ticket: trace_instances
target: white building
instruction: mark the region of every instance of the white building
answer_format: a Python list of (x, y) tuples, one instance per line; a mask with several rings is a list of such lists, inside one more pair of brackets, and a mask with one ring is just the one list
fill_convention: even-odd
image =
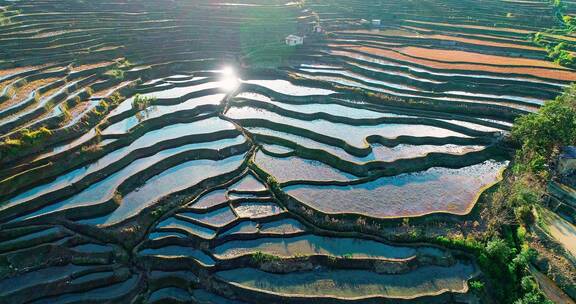
[(304, 43), (304, 37), (295, 35), (288, 35), (285, 39), (285, 41), (286, 45), (290, 46), (294, 46), (301, 45)]
[(381, 19), (373, 19), (371, 23), (372, 23), (373, 26), (381, 26)]
[(319, 23), (315, 23), (313, 26), (313, 32), (318, 34), (323, 33), (323, 29), (321, 25)]

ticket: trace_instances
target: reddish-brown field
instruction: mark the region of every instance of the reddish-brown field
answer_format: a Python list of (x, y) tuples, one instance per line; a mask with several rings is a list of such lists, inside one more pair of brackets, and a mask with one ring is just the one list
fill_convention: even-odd
[(466, 43), (479, 45), (486, 46), (498, 47), (509, 48), (513, 48), (525, 50), (541, 50), (540, 48), (536, 47), (507, 43), (494, 42), (483, 40), (467, 38), (457, 37), (445, 35), (425, 35), (420, 37), (424, 38), (437, 39), (451, 41), (456, 41)]
[[(452, 58), (448, 58), (440, 54), (433, 54), (434, 52), (429, 53), (424, 51), (431, 51), (426, 49), (420, 49), (420, 51), (411, 51), (410, 54), (405, 54), (395, 51), (370, 47), (349, 45), (345, 47), (346, 49), (361, 52), (370, 55), (374, 55), (415, 64), (426, 66), (437, 69), (452, 70), (461, 70), (480, 71), (505, 74), (524, 74), (538, 77), (566, 81), (576, 81), (576, 74), (569, 70), (561, 70), (561, 67), (551, 63), (536, 61), (542, 66), (533, 68), (520, 66), (520, 62), (525, 63), (525, 59), (503, 57), (499, 57), (502, 63), (505, 58), (509, 59), (508, 66), (499, 66), (482, 64), (482, 59), (486, 60), (488, 58), (482, 56), (497, 57), (499, 56), (493, 56), (469, 53), (465, 56)], [(444, 58), (451, 59), (455, 62), (447, 62), (435, 61)], [(556, 69), (546, 68), (547, 65)], [(460, 53), (465, 53), (467, 52), (454, 51)], [(519, 65), (517, 68), (512, 65)], [(489, 64), (494, 64), (497, 62), (492, 62)], [(466, 61), (470, 63), (461, 63)], [(417, 55), (422, 56), (420, 59)]]
[(59, 79), (57, 78), (46, 78), (42, 79), (28, 83), (21, 87), (16, 90), (14, 95), (7, 101), (0, 106), (0, 109), (2, 109), (18, 103), (25, 99), (30, 93), (39, 88)]
[[(342, 31), (339, 33), (363, 34), (367, 34), (388, 37), (407, 37), (415, 39), (434, 39), (446, 41), (453, 41), (484, 46), (508, 48), (513, 48), (523, 50), (530, 50), (541, 51), (542, 49), (538, 47), (512, 43), (499, 42), (495, 42), (482, 39), (476, 39), (440, 34), (434, 34), (430, 35), (417, 33), (405, 30), (387, 30), (379, 31), (357, 30), (351, 30), (347, 31)], [(492, 39), (497, 38), (502, 39), (501, 37), (497, 37), (485, 35), (474, 35), (475, 37)], [(506, 39), (512, 41), (524, 42), (522, 40), (512, 39)]]
[(490, 55), (464, 51), (454, 50), (433, 49), (414, 47), (405, 47), (397, 50), (406, 55), (425, 59), (446, 62), (468, 62), (478, 64), (512, 66), (519, 66), (542, 67), (556, 69), (567, 69), (551, 62), (532, 59), (518, 58), (500, 56)]
[(491, 27), (472, 25), (454, 24), (444, 23), (428, 22), (424, 21), (406, 20), (407, 22), (412, 23), (424, 25), (432, 25), (447, 26), (457, 28), (474, 29), (490, 31), (497, 30), (497, 31), (514, 33), (523, 34), (528, 34), (532, 33), (531, 31), (516, 29), (497, 27)]

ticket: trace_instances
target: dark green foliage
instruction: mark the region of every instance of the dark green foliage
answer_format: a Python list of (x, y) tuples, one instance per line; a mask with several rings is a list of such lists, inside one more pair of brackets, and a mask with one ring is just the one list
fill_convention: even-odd
[(140, 111), (145, 109), (149, 107), (156, 99), (155, 97), (145, 96), (138, 94), (136, 94), (132, 102), (132, 108)]
[(547, 47), (548, 57), (557, 63), (561, 65), (570, 67), (576, 65), (576, 58), (572, 54), (572, 53), (567, 50), (568, 45), (564, 42), (559, 43), (554, 46)]
[(42, 143), (44, 140), (52, 135), (52, 131), (45, 127), (42, 127), (36, 130), (24, 129), (19, 132), (18, 139), (7, 138), (2, 142), (0, 144), (0, 158), (17, 155), (23, 149), (37, 145)]
[(279, 257), (273, 255), (267, 254), (259, 251), (255, 253), (253, 253), (251, 258), (252, 260), (255, 264), (259, 264), (269, 262), (276, 261), (280, 259)]
[(32, 145), (36, 144), (40, 142), (45, 138), (53, 134), (52, 133), (48, 128), (42, 127), (37, 130), (34, 130), (24, 129), (20, 131), (21, 137), (21, 142), (25, 145)]
[(545, 298), (545, 296), (540, 292), (537, 284), (534, 279), (530, 276), (526, 276), (522, 278), (521, 283), (522, 290), (526, 293), (524, 295), (522, 298), (515, 301), (514, 304), (553, 304), (553, 302)]
[(528, 205), (522, 205), (517, 208), (516, 207), (515, 214), (516, 218), (521, 224), (526, 225), (530, 225), (534, 223), (535, 221), (535, 217), (532, 210), (532, 206)]
[(106, 76), (106, 77), (115, 79), (119, 81), (120, 81), (124, 80), (125, 76), (125, 72), (123, 70), (119, 69), (113, 69), (111, 70), (110, 70), (103, 74)]
[(543, 32), (539, 32), (530, 35), (530, 40), (539, 46), (544, 47), (548, 53), (548, 57), (558, 64), (572, 68), (576, 67), (576, 58), (572, 53), (572, 51), (576, 51), (576, 48), (573, 44), (562, 41), (559, 44), (557, 38), (553, 36), (546, 37), (546, 33), (558, 35), (567, 35), (573, 33), (576, 29), (576, 18), (566, 13), (566, 5), (560, 0), (552, 0), (551, 2), (554, 8), (554, 13), (558, 21), (558, 27), (548, 29)]
[(516, 170), (523, 171), (527, 170), (536, 173), (542, 172), (545, 169), (550, 157), (556, 154), (559, 147), (566, 145), (576, 145), (576, 85), (572, 85), (560, 96), (554, 100), (546, 102), (539, 112), (519, 117), (515, 122), (512, 132), (512, 136), (521, 146), (518, 155), (520, 161), (517, 165), (522, 167), (515, 168)]
[(456, 249), (460, 249), (473, 252), (479, 254), (483, 250), (484, 246), (481, 242), (473, 238), (450, 238), (442, 236), (436, 237), (436, 242), (440, 244), (445, 247)]
[(475, 293), (480, 293), (484, 291), (485, 286), (484, 282), (479, 281), (477, 280), (473, 280), (475, 281), (470, 281), (469, 284), (470, 290)]

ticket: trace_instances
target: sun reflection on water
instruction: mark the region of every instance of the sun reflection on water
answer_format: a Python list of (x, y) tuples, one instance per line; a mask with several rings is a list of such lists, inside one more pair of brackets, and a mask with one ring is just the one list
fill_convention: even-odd
[(222, 89), (228, 92), (229, 92), (233, 91), (239, 87), (240, 83), (235, 70), (233, 67), (227, 66), (228, 67), (224, 67), (221, 71), (222, 75), (221, 84)]

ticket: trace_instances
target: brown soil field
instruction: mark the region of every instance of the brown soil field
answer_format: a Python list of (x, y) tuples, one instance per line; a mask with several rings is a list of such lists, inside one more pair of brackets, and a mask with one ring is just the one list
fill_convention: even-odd
[(28, 67), (21, 67), (9, 69), (0, 69), (0, 77), (18, 73), (34, 69), (36, 67), (30, 66), (26, 66)]
[(367, 34), (377, 35), (382, 36), (395, 36), (412, 37), (416, 37), (420, 36), (419, 34), (414, 32), (415, 31), (401, 30), (372, 30), (374, 31), (368, 30), (344, 30), (342, 31), (337, 31), (336, 33)]
[[(366, 42), (373, 45), (381, 45), (384, 47), (389, 48), (398, 47), (402, 47), (405, 45), (397, 43), (392, 43), (380, 41), (365, 40), (359, 39), (357, 41)], [(336, 43), (349, 44), (350, 42), (349, 40), (343, 39), (334, 39), (330, 42)]]
[(453, 50), (431, 49), (415, 47), (405, 47), (397, 50), (406, 55), (431, 60), (446, 62), (468, 62), (478, 64), (513, 66), (519, 66), (540, 67), (556, 69), (562, 69), (567, 70), (567, 68), (562, 67), (552, 62), (532, 59), (518, 58), (500, 56), (490, 55), (464, 51)]
[(443, 23), (430, 22), (413, 20), (405, 20), (406, 22), (418, 24), (437, 25), (444, 26), (448, 26), (456, 28), (478, 29), (481, 30), (492, 31), (494, 30), (514, 33), (525, 34), (529, 34), (533, 32), (526, 30), (524, 30), (507, 28), (493, 27), (480, 26), (472, 25), (457, 24)]
[[(415, 33), (415, 32), (400, 30), (372, 31), (362, 30), (355, 31), (343, 31), (339, 33), (364, 34), (368, 34), (381, 36), (385, 37), (394, 36), (428, 39), (435, 39), (447, 41), (455, 41), (472, 44), (486, 46), (500, 47), (507, 48), (513, 48), (525, 50), (533, 50), (540, 51), (543, 49), (538, 47), (533, 46), (521, 45), (512, 43), (496, 42), (479, 39), (466, 38), (448, 35), (440, 34), (428, 35)], [(494, 38), (489, 36), (483, 35), (473, 35), (479, 37), (483, 36), (487, 38)], [(521, 41), (520, 39), (515, 41)]]
[(0, 109), (3, 109), (20, 102), (26, 98), (32, 92), (37, 89), (59, 79), (55, 77), (53, 78), (47, 78), (27, 83), (27, 84), (17, 89), (15, 93), (9, 100), (4, 103), (0, 105)]
[(108, 65), (112, 63), (111, 61), (102, 61), (104, 62), (100, 62), (91, 64), (87, 64), (74, 67), (72, 69), (73, 72), (77, 72), (86, 70), (100, 67)]
[[(510, 37), (494, 35), (485, 34), (471, 33), (464, 31), (459, 31), (456, 27), (453, 32), (449, 31), (436, 30), (432, 30), (425, 28), (414, 26), (404, 26), (399, 27), (409, 32), (417, 32), (423, 35), (428, 34), (431, 36), (436, 35), (444, 35), (453, 37), (457, 37), (451, 35), (463, 35), (475, 37), (478, 37), (479, 40), (486, 42), (481, 38), (504, 40), (508, 41), (515, 46), (515, 42), (526, 42), (526, 38), (517, 38), (510, 36)], [(464, 39), (472, 39), (470, 38), (461, 38)]]
[(82, 32), (79, 30), (62, 30), (60, 31), (53, 31), (49, 32), (39, 33), (31, 37), (32, 38), (41, 38), (50, 37), (58, 35), (67, 34), (67, 33)]
[(474, 39), (457, 37), (445, 35), (432, 35), (428, 36), (422, 36), (422, 38), (441, 39), (441, 40), (454, 41), (479, 45), (488, 46), (499, 47), (510, 48), (514, 48), (526, 50), (542, 50), (541, 48), (529, 46), (515, 44), (509, 43), (494, 42), (483, 40)]
[(554, 79), (564, 81), (576, 81), (576, 73), (568, 70), (564, 71), (560, 70), (555, 70), (544, 68), (512, 67), (508, 67), (488, 66), (472, 62), (468, 64), (462, 63), (455, 63), (441, 62), (411, 57), (404, 55), (394, 51), (369, 47), (349, 45), (351, 46), (344, 47), (349, 50), (358, 51), (370, 55), (374, 55), (393, 59), (406, 62), (408, 64), (412, 64), (412, 63), (438, 69), (451, 70), (460, 70), (481, 71), (505, 74), (524, 74), (542, 78)]

